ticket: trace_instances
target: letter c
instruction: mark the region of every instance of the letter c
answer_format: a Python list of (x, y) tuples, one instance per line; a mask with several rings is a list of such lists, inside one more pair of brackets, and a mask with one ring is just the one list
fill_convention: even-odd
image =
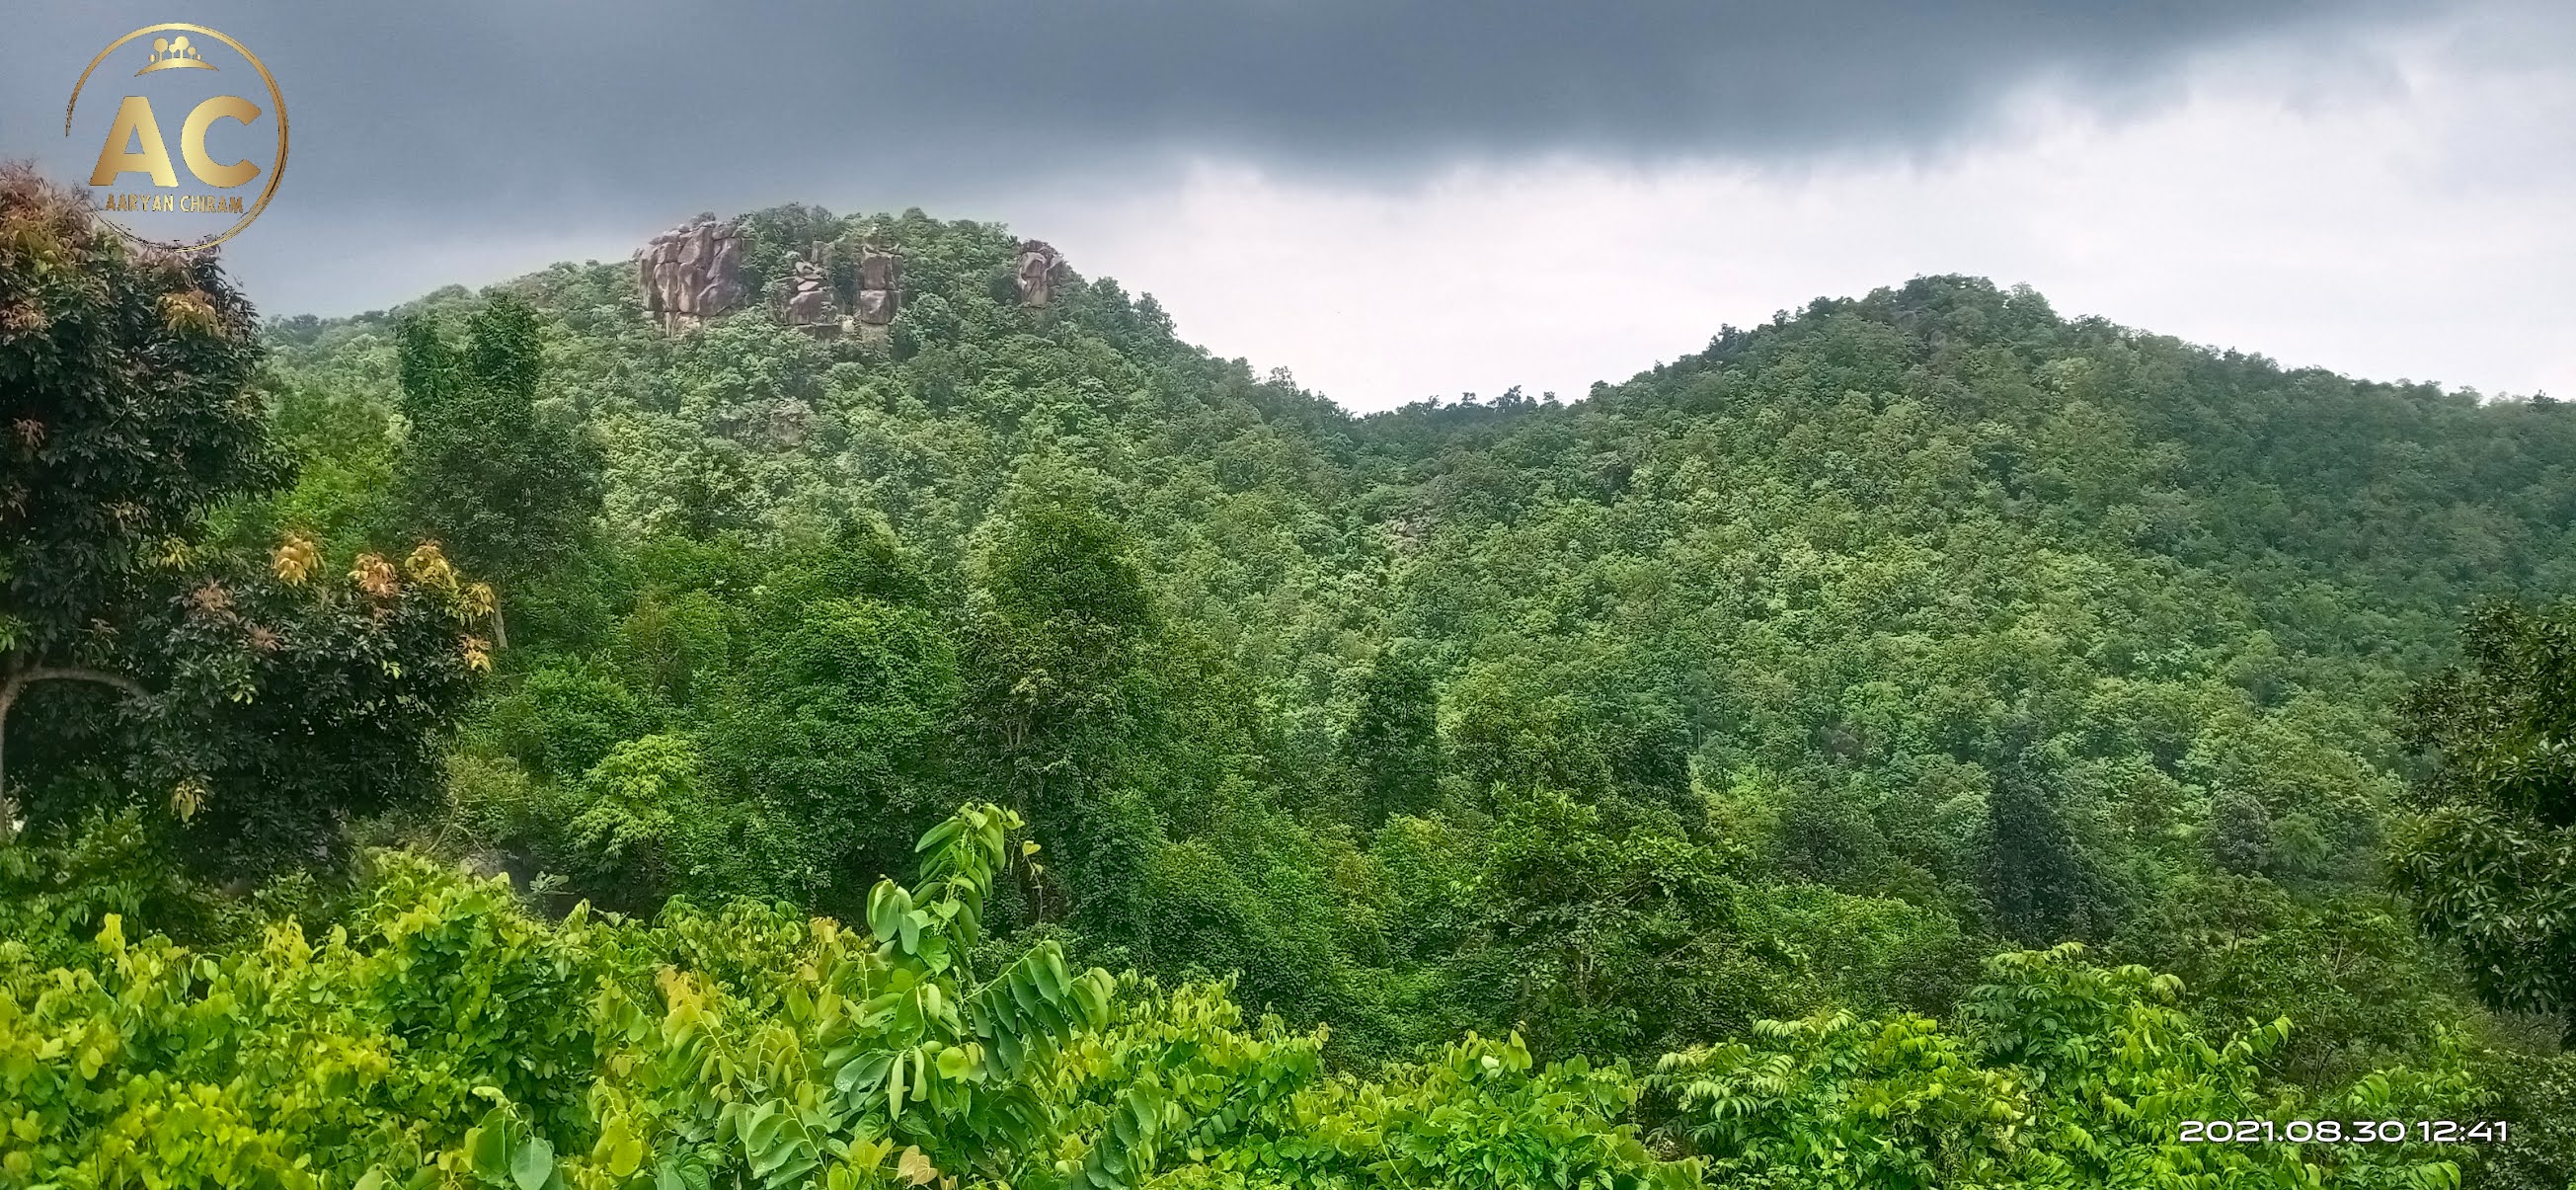
[(214, 120), (229, 118), (246, 125), (258, 119), (262, 113), (256, 106), (238, 96), (216, 96), (197, 105), (184, 122), (182, 134), (183, 156), (191, 172), (201, 181), (212, 186), (225, 188), (238, 187), (257, 175), (261, 170), (246, 159), (222, 166), (211, 160), (206, 151), (205, 136)]

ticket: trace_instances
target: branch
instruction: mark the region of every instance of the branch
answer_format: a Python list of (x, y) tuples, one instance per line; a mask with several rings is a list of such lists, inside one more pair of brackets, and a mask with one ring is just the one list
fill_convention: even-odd
[(0, 845), (12, 841), (19, 827), (15, 803), (10, 799), (6, 782), (5, 751), (7, 716), (18, 696), (32, 683), (48, 680), (85, 681), (115, 688), (134, 698), (145, 697), (148, 692), (134, 680), (109, 671), (80, 667), (36, 665), (8, 672), (5, 680), (0, 680)]
[(113, 687), (132, 697), (145, 697), (149, 692), (133, 679), (109, 671), (70, 666), (34, 666), (11, 674), (4, 686), (0, 684), (0, 707), (11, 702), (22, 688), (39, 681), (52, 680), (84, 681)]

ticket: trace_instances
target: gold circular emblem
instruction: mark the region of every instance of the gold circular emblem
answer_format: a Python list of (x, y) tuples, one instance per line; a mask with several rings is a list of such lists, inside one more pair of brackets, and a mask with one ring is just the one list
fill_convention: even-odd
[[(276, 192), (288, 155), (288, 117), (281, 91), (263, 63), (236, 40), (214, 29), (190, 23), (165, 23), (140, 28), (107, 45), (84, 68), (66, 106), (65, 135), (70, 137), (88, 81), (110, 55), (139, 39), (157, 34), (179, 34), (155, 38), (134, 77), (200, 71), (218, 74), (222, 68), (204, 57), (208, 44), (191, 42), (192, 35), (231, 48), (256, 74), (266, 89), (267, 111), (237, 95), (215, 95), (194, 103), (180, 127), (181, 161), (199, 187), (182, 186), (149, 96), (126, 95), (106, 134), (89, 185), (99, 213), (124, 236), (138, 243), (183, 252), (207, 249), (238, 234), (262, 212)], [(218, 163), (207, 147), (207, 136), (219, 120), (251, 127), (264, 117), (275, 121), (275, 156), (264, 170), (248, 159)], [(173, 240), (146, 234), (135, 226), (137, 216), (220, 216), (239, 215), (218, 232)], [(264, 173), (266, 181), (253, 200), (229, 193)], [(134, 172), (146, 175), (152, 184), (135, 190), (117, 190), (122, 180)]]

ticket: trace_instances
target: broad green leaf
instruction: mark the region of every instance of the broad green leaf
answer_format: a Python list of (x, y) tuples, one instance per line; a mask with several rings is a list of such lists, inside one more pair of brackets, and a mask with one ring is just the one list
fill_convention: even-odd
[(512, 1153), (510, 1161), (510, 1174), (521, 1190), (542, 1190), (553, 1174), (555, 1153), (550, 1142), (544, 1138), (532, 1136)]
[(640, 1165), (646, 1154), (646, 1146), (641, 1138), (629, 1136), (620, 1140), (610, 1151), (607, 1162), (607, 1171), (616, 1177), (622, 1178), (632, 1175)]
[(508, 1171), (510, 1149), (503, 1125), (488, 1115), (484, 1123), (469, 1131), (464, 1145), (468, 1158), (476, 1172), (492, 1177), (502, 1176)]

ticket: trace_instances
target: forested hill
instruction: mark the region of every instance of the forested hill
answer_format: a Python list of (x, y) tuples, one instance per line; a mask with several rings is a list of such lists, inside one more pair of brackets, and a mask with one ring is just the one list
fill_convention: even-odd
[[(2375, 840), (2401, 769), (2391, 713), (2404, 684), (2452, 654), (2460, 613), (2485, 592), (2576, 590), (2576, 418), (2554, 405), (2298, 371), (2054, 312), (2037, 293), (1942, 277), (1804, 309), (1582, 398), (1425, 402), (1367, 418), (1178, 340), (1163, 309), (1106, 281), (1068, 281), (1050, 309), (1019, 309), (1002, 228), (782, 208), (746, 218), (762, 268), (784, 268), (776, 246), (873, 226), (903, 253), (908, 299), (886, 338), (813, 337), (755, 309), (678, 336), (648, 325), (630, 265), (559, 265), (509, 285), (544, 321), (544, 404), (599, 444), (606, 533), (507, 593), (516, 647), (466, 776), (576, 792), (635, 739), (686, 739), (716, 802), (867, 809), (845, 846), (893, 866), (910, 836), (965, 790), (1079, 788), (1038, 833), (1127, 832), (1169, 858), (1132, 889), (1072, 889), (1082, 924), (1166, 968), (1243, 969), (1250, 998), (1389, 1030), (1489, 994), (1489, 1024), (1536, 1012), (1553, 970), (1500, 987), (1429, 971), (1393, 985), (1362, 974), (1497, 944), (1495, 921), (1548, 931), (1548, 908), (1406, 903), (1415, 896), (1552, 896), (1470, 879), (1520, 795), (1571, 798), (1566, 814), (1638, 815), (1787, 875), (1979, 938), (2107, 938), (2166, 908), (2166, 890), (2204, 870), (2260, 872), (2296, 889), (2366, 889), (2378, 880)], [(377, 496), (393, 468), (401, 314), (456, 321), (485, 301), (453, 287), (389, 315), (273, 324), (281, 422), (313, 462), (292, 495), (245, 514), (245, 539), (300, 527), (354, 545), (413, 525)], [(800, 644), (759, 639), (763, 577), (870, 524), (923, 635), (899, 682), (825, 671), (805, 696), (772, 685)], [(645, 901), (704, 881), (599, 868), (537, 815), (489, 840), (525, 862)], [(877, 874), (781, 823), (790, 862), (746, 885), (826, 899)], [(1026, 593), (1034, 623), (1084, 622), (1079, 640), (984, 640), (1015, 548), (1063, 582)], [(1616, 989), (1594, 1042), (1625, 1049), (1678, 1040), (1691, 1002)], [(1065, 683), (1043, 707), (999, 664), (1028, 648)], [(1678, 979), (1667, 952), (1619, 979)], [(1388, 813), (1423, 817), (1386, 838)]]
[[(1965, 277), (1923, 278), (1855, 300), (1826, 300), (1579, 399), (1429, 401), (1369, 417), (1181, 342), (1153, 299), (1075, 277), (1044, 311), (1019, 308), (1008, 281), (1015, 240), (995, 226), (786, 208), (745, 217), (757, 264), (864, 226), (900, 245), (909, 296), (884, 338), (819, 338), (753, 310), (674, 336), (646, 322), (631, 265), (561, 265), (506, 285), (541, 317), (544, 405), (598, 446), (605, 531), (504, 591), (514, 635), (500, 694), (454, 767), (468, 809), (490, 797), (483, 843), (611, 901), (747, 889), (843, 904), (964, 792), (1008, 789), (1067, 850), (1065, 920), (1100, 945), (1166, 971), (1242, 972), (1247, 998), (1348, 1025), (1359, 1044), (1522, 1019), (1553, 1042), (1634, 1053), (1842, 996), (1936, 1006), (1960, 956), (2003, 940), (2153, 938), (2179, 887), (2230, 872), (2316, 896), (2377, 887), (2377, 841), (2403, 766), (2391, 714), (2404, 685), (2452, 655), (2459, 616), (2480, 595), (2576, 588), (2576, 418), (2552, 403), (2350, 380), (2055, 313), (2038, 294)], [(424, 525), (395, 494), (396, 321), (414, 313), (453, 325), (487, 299), (452, 288), (385, 315), (272, 323), (279, 421), (309, 460), (300, 488), (236, 517), (244, 541), (301, 527), (351, 548)], [(754, 871), (676, 838), (640, 867), (565, 834), (646, 739), (783, 857)], [(1627, 847), (1642, 831), (1792, 903), (1766, 940), (1706, 917), (1720, 910)], [(864, 554), (868, 612), (831, 643), (774, 617), (781, 574)], [(1693, 963), (1745, 963), (1799, 953), (1738, 1005), (1682, 993)], [(1513, 857), (1511, 823), (1553, 840), (1570, 814), (1615, 847)], [(1864, 943), (1821, 922), (1866, 911), (1888, 934)], [(449, 534), (469, 570), (526, 571)], [(857, 818), (825, 841), (801, 824), (828, 806)], [(1606, 870), (1503, 880), (1508, 863)]]
[[(2376, 655), (2413, 669), (2440, 652), (2458, 608), (2476, 592), (2569, 587), (2570, 431), (2556, 404), (2351, 380), (2055, 314), (2040, 296), (1968, 278), (1924, 278), (1853, 301), (1824, 300), (1751, 332), (1728, 328), (1704, 351), (1566, 404), (1522, 398), (1432, 400), (1358, 419), (1276, 373), (1266, 380), (1179, 341), (1153, 298), (1132, 301), (1113, 281), (1079, 281), (1044, 315), (1010, 308), (1010, 238), (995, 227), (786, 208), (744, 217), (760, 243), (785, 243), (862, 225), (901, 245), (912, 301), (887, 344), (819, 342), (749, 311), (704, 334), (673, 339), (644, 324), (630, 265), (559, 266), (509, 285), (549, 316), (547, 395), (599, 430), (610, 449), (610, 527), (627, 532), (807, 534), (855, 511), (884, 514), (911, 545), (952, 558), (1020, 461), (1045, 456), (1094, 470), (1114, 484), (1157, 569), (1183, 571), (1176, 549), (1242, 560), (1277, 549), (1332, 575), (1381, 568), (1438, 530), (1450, 542), (1587, 505), (1626, 515), (1696, 501), (1694, 511), (1640, 526), (1657, 540), (1709, 522), (1709, 496), (1732, 522), (1769, 503), (1803, 505), (1807, 541), (1828, 552), (1887, 532), (1916, 538), (1988, 519), (2043, 535), (2076, 553), (2149, 555), (2228, 578), (2287, 652)], [(452, 289), (388, 314), (271, 324), (286, 385), (395, 406), (390, 325), (407, 312), (461, 314), (478, 300)], [(1262, 522), (1293, 508), (1325, 522), (1212, 542), (1201, 515), (1225, 508)], [(1861, 540), (1823, 526), (1875, 524)]]
[[(950, 1169), (1027, 1186), (1207, 1185), (2162, 1185), (2177, 1177), (2382, 1185), (2560, 1185), (2575, 1150), (2576, 1059), (2553, 1055), (2576, 998), (2576, 800), (2576, 603), (2531, 613), (2480, 600), (2576, 595), (2576, 415), (2555, 403), (2352, 380), (2056, 313), (2037, 293), (1954, 276), (1826, 300), (1586, 395), (1428, 401), (1368, 416), (1185, 343), (1155, 300), (1070, 273), (1035, 307), (1013, 285), (1021, 242), (996, 225), (782, 207), (733, 220), (755, 294), (819, 281), (789, 248), (872, 245), (900, 252), (903, 299), (889, 327), (791, 328), (763, 303), (675, 332), (648, 316), (632, 262), (574, 264), (349, 319), (253, 322), (215, 264), (130, 254), (69, 193), (0, 172), (0, 399), (15, 420), (0, 499), (0, 1079), (38, 1105), (0, 1143), (0, 1187), (179, 1161), (196, 1124), (137, 1124), (116, 1090), (167, 1053), (259, 1139), (203, 1168), (332, 1169), (331, 1186), (470, 1169), (486, 1185), (633, 1184), (922, 1182)], [(2193, 1144), (2179, 1121), (2330, 1116), (2515, 1121), (2512, 1144)], [(354, 1099), (254, 1067), (326, 1033)], [(95, 1138), (166, 1132), (149, 1161)]]

